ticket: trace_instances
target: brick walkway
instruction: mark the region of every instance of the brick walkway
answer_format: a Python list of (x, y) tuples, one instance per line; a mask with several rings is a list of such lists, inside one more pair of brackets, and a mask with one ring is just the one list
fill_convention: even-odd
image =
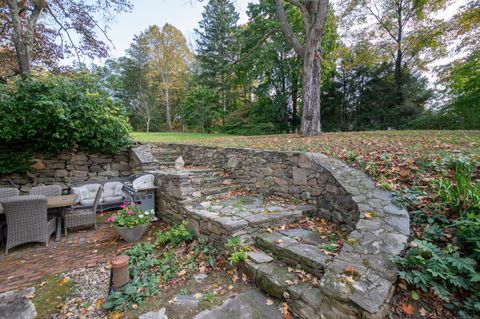
[[(0, 251), (0, 292), (10, 291), (9, 290), (32, 286), (34, 282), (47, 275), (58, 274), (78, 268), (83, 267), (92, 267), (99, 263), (107, 262), (110, 258), (131, 245), (122, 241), (120, 237), (113, 228), (111, 228), (100, 220), (97, 224), (99, 230), (95, 231), (93, 227), (77, 230), (73, 229), (68, 231), (68, 239), (62, 234), (62, 240), (55, 243), (53, 234), (47, 248), (44, 244), (38, 243), (26, 244), (10, 249), (7, 256), (4, 255), (4, 246)], [(158, 222), (149, 228), (148, 232), (144, 238), (152, 236), (159, 223)]]

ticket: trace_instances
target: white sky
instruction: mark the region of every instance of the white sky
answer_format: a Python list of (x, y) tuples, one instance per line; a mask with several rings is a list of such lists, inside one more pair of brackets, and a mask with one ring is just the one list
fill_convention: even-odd
[[(133, 11), (129, 13), (124, 13), (116, 18), (116, 22), (110, 26), (109, 36), (115, 46), (110, 53), (112, 57), (121, 57), (129, 46), (135, 34), (138, 34), (146, 29), (151, 25), (157, 25), (162, 26), (166, 23), (171, 24), (183, 32), (189, 42), (193, 42), (194, 32), (194, 28), (198, 28), (198, 23), (201, 19), (202, 11), (208, 0), (201, 1), (195, 0), (132, 0), (134, 7)], [(234, 0), (237, 11), (241, 14), (239, 23), (243, 23), (247, 21), (247, 14), (246, 16), (247, 4), (250, 2), (258, 3), (258, 0)]]

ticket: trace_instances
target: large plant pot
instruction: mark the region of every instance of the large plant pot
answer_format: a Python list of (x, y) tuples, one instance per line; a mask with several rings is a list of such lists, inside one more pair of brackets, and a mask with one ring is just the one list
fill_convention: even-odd
[(150, 223), (145, 223), (147, 224), (140, 225), (132, 228), (128, 228), (115, 226), (115, 228), (117, 231), (126, 242), (132, 243), (137, 242), (142, 238)]

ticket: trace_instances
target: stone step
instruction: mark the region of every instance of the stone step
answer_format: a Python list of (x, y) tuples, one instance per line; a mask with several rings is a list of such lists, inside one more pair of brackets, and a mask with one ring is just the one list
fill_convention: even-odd
[(154, 157), (159, 161), (170, 161), (174, 162), (179, 156), (180, 155), (159, 155)]
[(325, 240), (317, 233), (303, 229), (289, 229), (291, 230), (268, 232), (256, 235), (255, 240), (256, 246), (270, 252), (279, 260), (293, 267), (299, 266), (304, 270), (318, 277), (323, 276), (325, 266), (332, 261), (332, 257), (324, 253), (319, 247)]
[(223, 169), (217, 168), (192, 168), (190, 169), (186, 169), (182, 171), (183, 173), (187, 174), (193, 178), (204, 178), (207, 176), (215, 176), (219, 174), (224, 172)]
[(151, 153), (155, 156), (157, 156), (172, 155), (181, 156), (181, 153), (174, 150), (164, 149), (156, 148), (158, 149), (152, 149)]
[(261, 290), (274, 297), (285, 300), (294, 314), (301, 319), (320, 319), (319, 312), (321, 305), (321, 292), (319, 288), (313, 286), (309, 283), (302, 282), (296, 273), (289, 271), (290, 267), (283, 263), (274, 259), (270, 256), (262, 251), (256, 252), (248, 252), (248, 256), (247, 260), (239, 264), (240, 271), (246, 274), (249, 279), (257, 285)]
[(199, 191), (201, 192), (203, 196), (209, 196), (221, 194), (229, 192), (240, 189), (242, 187), (239, 185), (234, 184), (232, 185), (225, 186), (211, 187), (205, 188)]
[(175, 161), (161, 160), (160, 159), (157, 163), (158, 165), (163, 166), (170, 166), (174, 167), (175, 165)]

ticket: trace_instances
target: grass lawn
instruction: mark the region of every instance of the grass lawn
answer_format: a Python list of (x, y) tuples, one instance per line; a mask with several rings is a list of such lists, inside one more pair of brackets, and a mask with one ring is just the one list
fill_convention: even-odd
[(183, 143), (213, 146), (249, 148), (258, 148), (272, 150), (320, 152), (329, 156), (341, 159), (371, 175), (382, 187), (394, 190), (414, 185), (425, 186), (440, 172), (431, 169), (435, 164), (450, 157), (467, 156), (480, 159), (480, 131), (370, 131), (366, 132), (341, 132), (325, 133), (318, 137), (304, 137), (293, 134), (257, 136), (238, 136), (214, 134), (176, 133), (134, 133), (132, 138), (145, 142), (174, 143)]
[(212, 134), (192, 133), (160, 132), (152, 132), (148, 133), (144, 132), (133, 132), (131, 135), (134, 140), (145, 142), (162, 142), (166, 143), (171, 142), (180, 142), (178, 143), (201, 141), (214, 139), (218, 138), (231, 136), (224, 134)]

